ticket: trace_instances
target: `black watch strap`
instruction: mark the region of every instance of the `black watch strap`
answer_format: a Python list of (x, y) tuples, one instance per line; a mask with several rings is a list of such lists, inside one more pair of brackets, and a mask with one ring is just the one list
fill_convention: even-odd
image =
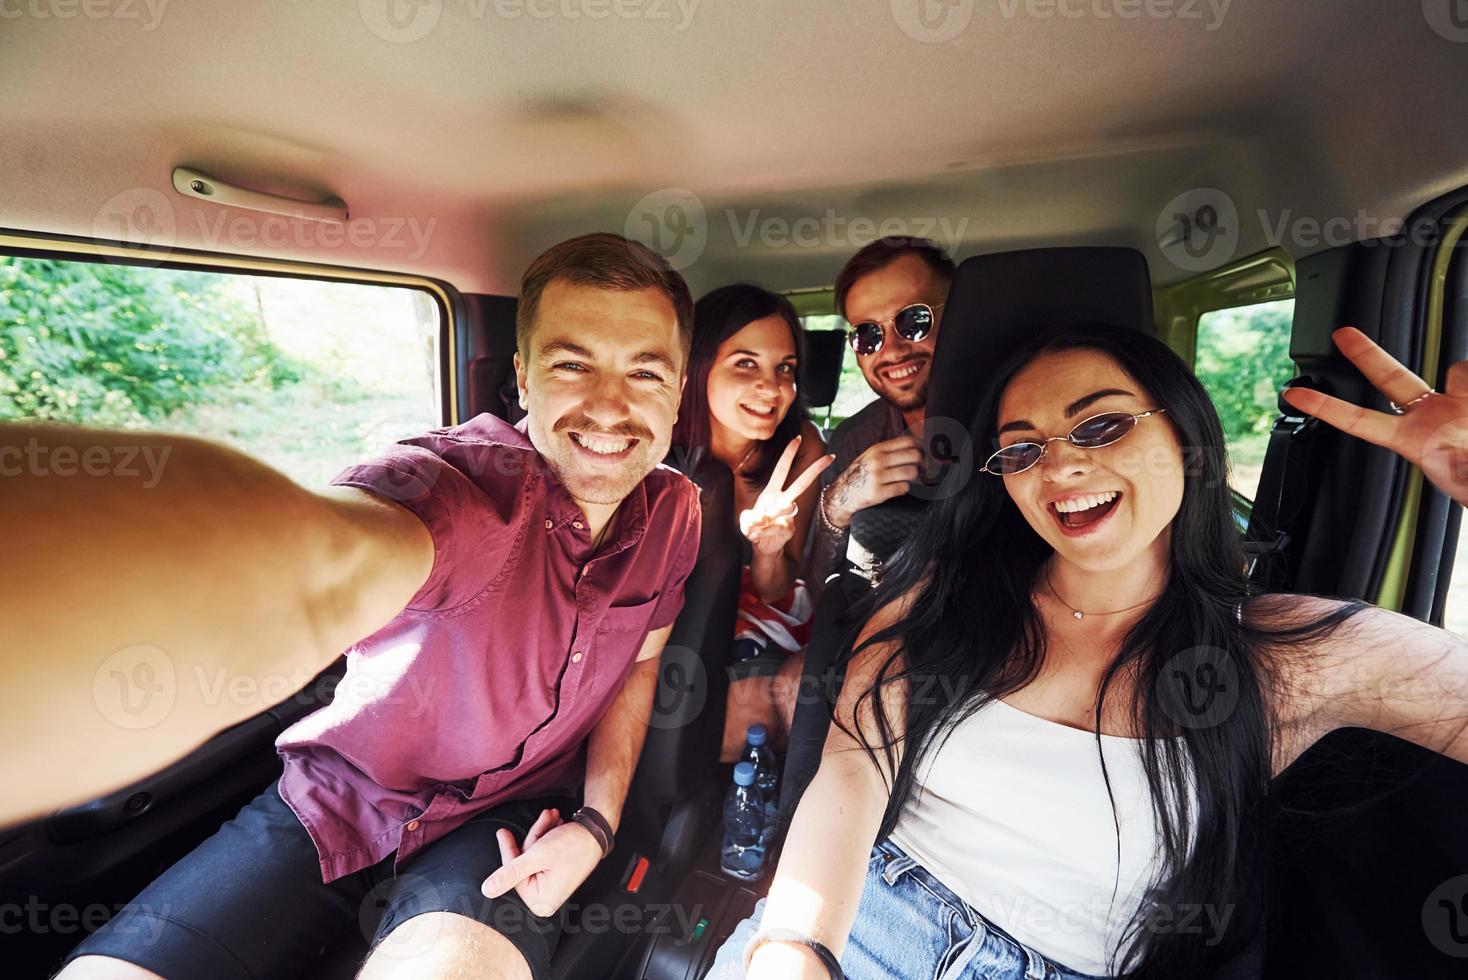
[(607, 857), (612, 851), (615, 841), (615, 836), (609, 822), (599, 811), (591, 807), (583, 806), (572, 815), (571, 820), (587, 828), (600, 845), (602, 852), (602, 858)]

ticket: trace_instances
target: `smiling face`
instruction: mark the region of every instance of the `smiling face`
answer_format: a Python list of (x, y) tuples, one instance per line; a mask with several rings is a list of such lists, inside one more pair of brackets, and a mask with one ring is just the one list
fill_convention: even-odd
[(872, 390), (903, 412), (919, 411), (926, 403), (932, 355), (943, 312), (936, 309), (933, 327), (922, 341), (914, 343), (897, 334), (891, 322), (898, 311), (917, 302), (937, 307), (946, 300), (948, 285), (917, 255), (905, 254), (854, 282), (845, 300), (845, 317), (852, 324), (870, 320), (884, 324), (883, 347), (873, 355), (857, 356), (858, 365)]
[(610, 505), (621, 501), (667, 454), (682, 388), (684, 361), (673, 304), (658, 289), (610, 290), (555, 280), (542, 292), (524, 358), (517, 352), (515, 362), (521, 404), (528, 412), (528, 433), (533, 445), (574, 499), (583, 504)]
[[(1184, 458), (1177, 436), (1165, 414), (1140, 420), (1120, 441), (1097, 449), (1080, 449), (1063, 440), (1049, 442), (1044, 459), (1026, 471), (1003, 477), (1006, 489), (1032, 528), (1064, 558), (1091, 572), (1120, 569), (1146, 554), (1165, 555), (1170, 524), (1180, 508), (1184, 485)], [(1107, 354), (1086, 348), (1044, 353), (1017, 372), (1003, 392), (999, 413), (1001, 446), (1066, 435), (1078, 422), (1101, 413), (1123, 411), (1137, 414), (1164, 407), (1153, 403), (1151, 395)]]
[(773, 315), (751, 322), (729, 337), (719, 346), (709, 371), (707, 392), (711, 421), (715, 429), (715, 444), (729, 444), (770, 439), (795, 400), (797, 353), (790, 327), (781, 316)]

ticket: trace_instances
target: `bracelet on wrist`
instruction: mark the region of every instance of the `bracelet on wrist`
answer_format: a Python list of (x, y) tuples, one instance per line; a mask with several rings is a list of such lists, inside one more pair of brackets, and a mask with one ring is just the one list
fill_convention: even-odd
[(603, 859), (609, 855), (614, 847), (615, 837), (610, 824), (600, 812), (588, 806), (583, 806), (572, 815), (571, 820), (585, 827), (596, 840), (601, 849)]
[(821, 522), (827, 529), (838, 536), (846, 533), (846, 529), (837, 526), (830, 520), (827, 510), (827, 494), (833, 484), (823, 488), (818, 498), (818, 511)]
[(795, 930), (778, 928), (761, 929), (747, 941), (744, 952), (744, 969), (747, 974), (755, 951), (765, 943), (772, 942), (804, 946), (812, 950), (826, 970), (831, 980), (845, 980), (845, 976), (835, 955), (824, 945), (810, 936)]

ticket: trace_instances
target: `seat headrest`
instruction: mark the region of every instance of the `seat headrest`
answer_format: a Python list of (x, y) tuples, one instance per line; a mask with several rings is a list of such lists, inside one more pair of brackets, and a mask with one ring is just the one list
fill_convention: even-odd
[(986, 389), (982, 381), (1023, 343), (1041, 333), (1082, 323), (1104, 323), (1154, 332), (1150, 275), (1144, 255), (1135, 249), (1120, 247), (1063, 247), (984, 254), (967, 259), (959, 265), (942, 315), (942, 325), (934, 351), (926, 415), (933, 419), (952, 419), (967, 427)]
[(846, 342), (845, 332), (840, 330), (809, 330), (805, 332), (806, 348), (806, 362), (804, 366), (804, 393), (806, 406), (811, 409), (826, 408), (833, 403), (837, 395)]

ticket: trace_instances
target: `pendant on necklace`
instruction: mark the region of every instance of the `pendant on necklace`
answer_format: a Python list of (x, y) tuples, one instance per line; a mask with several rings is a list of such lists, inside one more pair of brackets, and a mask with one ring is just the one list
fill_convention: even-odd
[(1084, 614), (1078, 610), (1073, 610), (1073, 615), (1075, 619), (1079, 620), (1083, 619)]

